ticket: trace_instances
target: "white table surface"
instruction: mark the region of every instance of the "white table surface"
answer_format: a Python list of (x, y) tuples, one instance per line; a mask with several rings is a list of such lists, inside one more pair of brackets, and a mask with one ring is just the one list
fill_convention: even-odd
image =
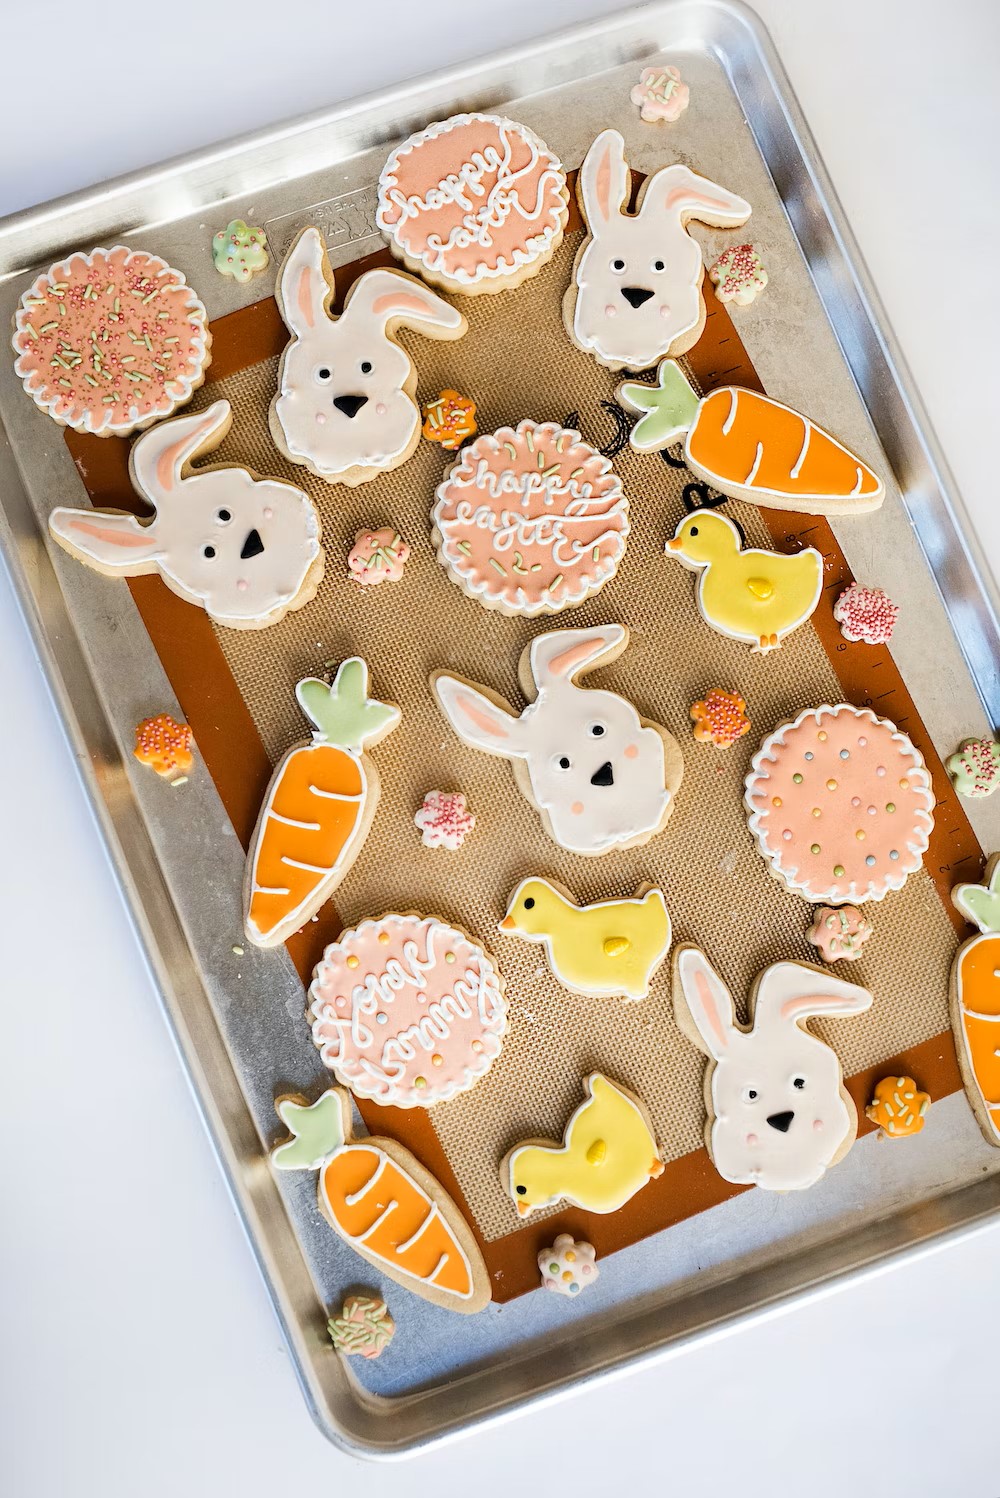
[[(811, 1498), (861, 1491), (921, 1498), (998, 1498), (995, 1343), (1000, 1317), (1000, 1228), (650, 1371), (399, 1467), (357, 1463), (333, 1450), (311, 1425), (248, 1249), (203, 1134), (8, 587), (0, 573), (0, 812), (4, 949), (0, 1130), (4, 1159), (0, 1237), (0, 1489), (40, 1498), (177, 1498), (177, 1494), (456, 1493), (587, 1491), (644, 1478), (666, 1493)], [(759, 0), (994, 566), (1000, 564), (1000, 501), (992, 452), (1000, 425), (997, 288), (1000, 10), (995, 0)], [(608, 0), (518, 0), (448, 3), (436, 25), (414, 0), (276, 0), (215, 4), (192, 0), (142, 12), (120, 32), (94, 8), (53, 1), (7, 7), (0, 119), (0, 214), (192, 147), (604, 11)], [(142, 114), (145, 68), (186, 79), (177, 113)], [(968, 319), (968, 287), (983, 278), (993, 291)], [(52, 968), (45, 962), (51, 908), (60, 910)], [(276, 17), (301, 44), (280, 45)]]

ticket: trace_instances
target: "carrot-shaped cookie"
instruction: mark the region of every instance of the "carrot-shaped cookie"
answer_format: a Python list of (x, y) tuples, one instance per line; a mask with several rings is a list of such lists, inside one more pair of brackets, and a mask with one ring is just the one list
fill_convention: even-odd
[(985, 1138), (993, 1145), (1000, 1145), (1000, 953), (1000, 855), (994, 854), (988, 862), (984, 884), (961, 884), (952, 889), (952, 903), (979, 932), (963, 944), (954, 961), (951, 980), (951, 1016), (956, 1050), (966, 1094)]
[(441, 1306), (467, 1314), (481, 1310), (491, 1299), (489, 1275), (474, 1237), (454, 1202), (408, 1151), (391, 1139), (372, 1136), (359, 1141), (351, 1138), (351, 1097), (344, 1089), (333, 1088), (310, 1107), (289, 1098), (276, 1100), (276, 1110), (293, 1137), (272, 1151), (271, 1162), (277, 1170), (319, 1170), (318, 1199), (321, 1212), (335, 1232), (361, 1256), (405, 1288)]
[(357, 656), (342, 663), (331, 686), (315, 678), (298, 682), (296, 698), (315, 728), (310, 740), (290, 748), (278, 766), (265, 796), (248, 856), (244, 886), (245, 930), (250, 940), (262, 948), (278, 945), (305, 923), (334, 892), (360, 851), (377, 807), (380, 789), (377, 771), (363, 750), (389, 733), (400, 719), (398, 707), (368, 699), (368, 667)]
[(631, 447), (640, 452), (657, 452), (684, 437), (684, 459), (697, 476), (729, 496), (761, 505), (814, 514), (861, 513), (879, 508), (886, 492), (880, 478), (838, 441), (806, 417), (758, 392), (734, 386), (718, 388), (700, 400), (675, 361), (667, 359), (659, 364), (657, 385), (626, 381), (617, 389), (621, 404), (642, 414), (630, 436)]

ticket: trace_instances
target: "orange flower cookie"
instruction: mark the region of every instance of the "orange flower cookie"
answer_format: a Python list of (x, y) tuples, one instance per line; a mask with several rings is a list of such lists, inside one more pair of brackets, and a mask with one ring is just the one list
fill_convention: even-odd
[(925, 1118), (931, 1102), (930, 1094), (918, 1090), (912, 1077), (884, 1077), (875, 1086), (872, 1100), (865, 1110), (868, 1119), (879, 1126), (888, 1137), (907, 1137), (918, 1133), (924, 1128)]
[(139, 722), (135, 729), (136, 744), (133, 752), (136, 759), (152, 768), (156, 773), (173, 784), (183, 783), (193, 766), (192, 744), (194, 735), (188, 724), (176, 722), (169, 714), (162, 713)]
[(752, 725), (745, 711), (746, 705), (744, 699), (734, 692), (712, 689), (703, 700), (695, 702), (690, 709), (690, 715), (695, 725), (693, 732), (696, 740), (720, 747), (728, 747), (746, 734)]
[(422, 431), (427, 440), (438, 443), (445, 449), (455, 451), (477, 434), (476, 403), (462, 396), (455, 389), (447, 388), (436, 399), (423, 403), (422, 412), (424, 419)]

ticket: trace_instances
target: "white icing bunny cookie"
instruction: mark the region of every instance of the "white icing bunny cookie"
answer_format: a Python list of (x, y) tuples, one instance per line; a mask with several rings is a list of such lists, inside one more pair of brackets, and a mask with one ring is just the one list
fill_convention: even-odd
[(216, 623), (235, 628), (264, 628), (312, 599), (323, 576), (324, 563), (319, 517), (305, 492), (275, 479), (259, 478), (245, 468), (218, 464), (191, 470), (193, 459), (217, 448), (230, 428), (232, 415), (230, 404), (222, 399), (205, 410), (156, 424), (136, 441), (130, 453), (130, 474), (135, 490), (155, 508), (155, 517), (147, 522), (122, 512), (57, 508), (48, 517), (52, 537), (72, 555), (108, 577), (127, 577), (157, 573), (178, 596), (203, 608)]
[(598, 665), (611, 663), (627, 646), (629, 632), (619, 624), (558, 630), (537, 635), (521, 658), (521, 679), (526, 695), (535, 697), (520, 713), (490, 691), (441, 671), (431, 681), (444, 715), (462, 739), (474, 747), (511, 760), (520, 790), (538, 808), (547, 832), (564, 849), (588, 856), (644, 843), (661, 830), (670, 815), (684, 770), (679, 746), (664, 727), (641, 718), (632, 704), (612, 691), (580, 688), (576, 678)]
[(276, 394), (270, 408), (270, 430), (276, 445), (292, 463), (301, 464), (330, 483), (360, 484), (403, 463), (414, 451), (420, 439), (420, 412), (415, 400), (416, 369), (407, 352), (395, 341), (394, 332), (403, 323), (430, 337), (451, 340), (462, 336), (468, 327), (465, 318), (446, 301), (406, 272), (378, 268), (364, 273), (350, 288), (340, 318), (330, 316), (329, 306), (334, 294), (334, 278), (320, 230), (310, 227), (303, 230), (290, 249), (278, 276), (277, 297), (282, 317), (293, 336), (282, 356)]
[(844, 1157), (856, 1138), (858, 1122), (855, 1105), (844, 1087), (841, 1063), (833, 1050), (805, 1027), (805, 1021), (814, 1016), (861, 1014), (872, 1006), (872, 993), (809, 964), (791, 961), (774, 963), (759, 976), (750, 999), (750, 1029), (737, 1025), (731, 993), (700, 948), (687, 944), (676, 949), (673, 962), (675, 1015), (680, 1029), (710, 1058), (705, 1080), (707, 1148), (720, 1175), (728, 1181), (778, 1191), (804, 1189), (818, 1181), (826, 1169)]
[(610, 128), (597, 136), (580, 169), (577, 190), (588, 233), (575, 262), (573, 278), (564, 300), (564, 321), (572, 341), (610, 369), (645, 369), (665, 356), (675, 357), (689, 350), (700, 338), (706, 316), (702, 289), (704, 266), (701, 249), (685, 228), (691, 218), (716, 227), (737, 227), (747, 220), (752, 209), (743, 199), (677, 163), (662, 168), (645, 181), (635, 214), (627, 212), (630, 178), (621, 134)]

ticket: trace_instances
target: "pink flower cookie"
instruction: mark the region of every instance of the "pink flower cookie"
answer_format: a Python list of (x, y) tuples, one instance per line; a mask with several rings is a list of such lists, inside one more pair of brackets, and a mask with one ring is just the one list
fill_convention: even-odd
[(573, 1298), (599, 1278), (599, 1272), (596, 1262), (596, 1251), (590, 1243), (576, 1240), (569, 1234), (564, 1233), (558, 1235), (552, 1245), (539, 1251), (537, 1258), (543, 1288), (566, 1297)]
[(155, 255), (118, 246), (73, 254), (38, 277), (22, 297), (14, 319), (15, 370), (35, 404), (62, 425), (101, 436), (121, 436), (143, 428), (187, 402), (202, 382), (209, 363), (211, 340), (205, 308), (179, 272)]
[(641, 119), (647, 122), (675, 122), (688, 105), (690, 96), (689, 86), (682, 82), (680, 71), (672, 65), (647, 67), (642, 70), (638, 83), (630, 91), (630, 101), (640, 109)]
[(458, 793), (448, 793), (432, 789), (426, 793), (422, 805), (414, 817), (414, 823), (421, 832), (422, 845), (430, 848), (443, 847), (451, 851), (457, 851), (475, 826), (477, 819), (467, 811), (465, 795)]
[(852, 582), (838, 598), (833, 611), (834, 619), (840, 624), (843, 637), (851, 642), (862, 642), (872, 645), (888, 644), (892, 637), (900, 607), (882, 590)]
[(465, 934), (433, 917), (391, 914), (346, 931), (326, 949), (310, 988), (313, 1038), (326, 1065), (355, 1095), (398, 1107), (425, 1107), (469, 1090), (500, 1052), (508, 1018), (503, 981), (491, 957)]
[(890, 890), (900, 889), (921, 864), (933, 823), (934, 793), (922, 757), (909, 738), (891, 723), (869, 711), (842, 704), (808, 709), (766, 739), (754, 757), (744, 788), (750, 830), (775, 876), (810, 901), (843, 904), (882, 899)]
[(582, 440), (576, 431), (524, 419), (515, 430), (507, 426), (492, 434), (484, 434), (462, 450), (461, 458), (438, 488), (431, 516), (438, 558), (450, 577), (471, 597), (506, 614), (533, 617), (582, 604), (616, 574), (629, 532), (628, 501), (610, 461)]
[(718, 300), (725, 303), (732, 302), (742, 306), (751, 304), (768, 284), (768, 276), (759, 255), (750, 243), (731, 247), (722, 254), (709, 269), (709, 276), (715, 286)]
[(385, 582), (397, 582), (402, 579), (405, 565), (410, 555), (410, 548), (392, 528), (387, 527), (375, 531), (363, 530), (357, 532), (354, 545), (348, 557), (348, 567), (351, 575), (361, 586), (373, 586)]
[(478, 113), (453, 116), (412, 135), (392, 152), (379, 178), (377, 221), (394, 254), (412, 269), (443, 289), (471, 294), (504, 290), (537, 273), (561, 242), (568, 215), (568, 192), (562, 164), (531, 130), (504, 117)]
[(873, 928), (854, 905), (834, 907), (822, 906), (815, 911), (813, 921), (806, 933), (806, 939), (817, 948), (823, 961), (831, 964), (839, 960), (856, 961), (861, 957), (863, 947), (872, 934)]

